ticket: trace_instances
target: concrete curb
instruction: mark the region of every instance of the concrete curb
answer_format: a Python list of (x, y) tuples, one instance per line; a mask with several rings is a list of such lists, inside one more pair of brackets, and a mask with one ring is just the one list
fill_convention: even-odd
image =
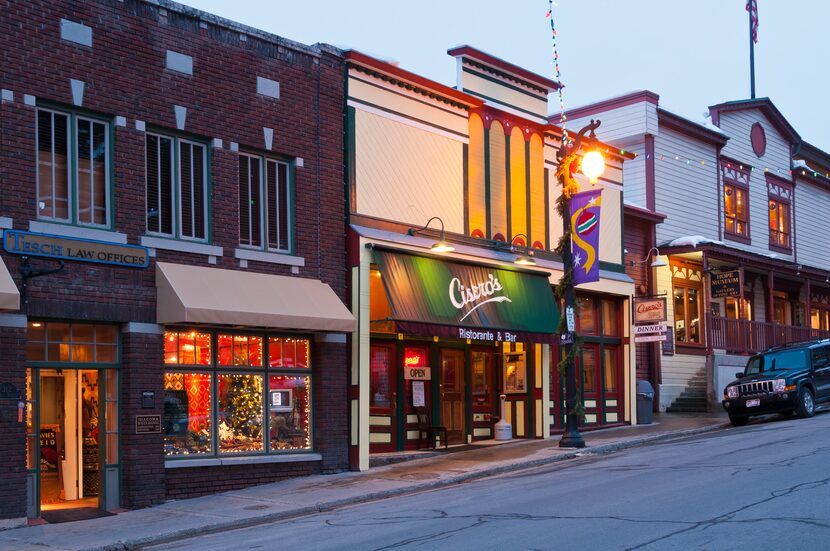
[(686, 437), (724, 429), (730, 425), (727, 423), (709, 426), (658, 433), (580, 449), (572, 449), (553, 456), (524, 461), (520, 460), (512, 464), (487, 468), (442, 479), (417, 483), (407, 487), (368, 493), (343, 499), (326, 501), (314, 505), (242, 519), (235, 519), (212, 523), (203, 527), (183, 529), (175, 532), (125, 540), (99, 547), (91, 548), (82, 551), (134, 551), (149, 546), (172, 542), (177, 540), (255, 526), (337, 509), (346, 506), (417, 493), (455, 485), (474, 480), (502, 474), (524, 470), (579, 457), (587, 452), (602, 455), (659, 441)]

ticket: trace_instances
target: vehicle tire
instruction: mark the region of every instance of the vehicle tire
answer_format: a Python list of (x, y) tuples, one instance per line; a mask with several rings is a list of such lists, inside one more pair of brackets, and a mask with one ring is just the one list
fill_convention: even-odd
[(729, 417), (730, 422), (732, 425), (738, 427), (747, 425), (749, 419), (748, 416), (739, 416), (730, 414)]
[(796, 412), (799, 418), (807, 418), (813, 416), (815, 408), (814, 396), (811, 390), (806, 387), (802, 387), (800, 391), (799, 390), (798, 402), (796, 406)]

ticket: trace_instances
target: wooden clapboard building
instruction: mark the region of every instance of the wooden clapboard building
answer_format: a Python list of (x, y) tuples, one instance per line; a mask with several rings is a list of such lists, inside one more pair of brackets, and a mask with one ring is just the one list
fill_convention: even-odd
[[(616, 146), (639, 153), (636, 161), (625, 164), (626, 197), (625, 223), (629, 268), (639, 294), (666, 296), (668, 304), (668, 339), (663, 343), (637, 345), (638, 378), (650, 378), (659, 391), (658, 409), (672, 411), (704, 411), (717, 406), (724, 386), (746, 362), (746, 356), (778, 344), (830, 336), (830, 266), (824, 219), (830, 200), (830, 155), (802, 139), (769, 98), (733, 101), (710, 106), (706, 120), (694, 121), (660, 107), (658, 94), (642, 91), (573, 110), (569, 118), (576, 123), (596, 117), (603, 118), (604, 137)], [(656, 251), (667, 266), (648, 268)]]
[[(466, 45), (449, 51), (457, 64), (458, 80), (454, 89), (356, 51), (347, 51), (347, 167), (349, 222), (348, 231), (351, 301), (359, 326), (351, 357), (351, 467), (368, 469), (370, 454), (423, 447), (423, 420), (445, 427), (450, 444), (494, 438), (494, 423), (500, 418), (499, 395), (506, 395), (505, 416), (517, 438), (548, 438), (564, 427), (563, 392), (557, 370), (559, 309), (551, 289), (561, 276), (561, 260), (551, 252), (563, 230), (553, 204), (559, 194), (555, 172), (561, 130), (547, 121), (549, 95), (559, 84)], [(622, 237), (622, 161), (632, 157), (610, 148), (604, 177), (600, 233), (600, 281), (579, 290), (578, 332), (586, 338), (580, 359), (585, 375), (581, 382), (586, 428), (628, 423), (633, 417), (633, 350), (629, 342), (631, 279), (624, 273)]]

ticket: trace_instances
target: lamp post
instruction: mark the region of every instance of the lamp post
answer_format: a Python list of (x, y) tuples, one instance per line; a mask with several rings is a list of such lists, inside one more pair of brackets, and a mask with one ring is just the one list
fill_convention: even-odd
[[(571, 236), (570, 198), (579, 188), (571, 176), (571, 165), (576, 162), (585, 134), (589, 132), (588, 139), (595, 140), (595, 131), (601, 124), (600, 120), (592, 121), (580, 130), (573, 141), (569, 143), (564, 137), (557, 154), (559, 165), (557, 176), (563, 192), (557, 201), (557, 209), (563, 221), (563, 235), (557, 247), (557, 251), (563, 259), (563, 275), (556, 291), (556, 297), (565, 302), (565, 315), (560, 318), (560, 334), (566, 337), (561, 340), (564, 346), (564, 356), (560, 363), (560, 375), (564, 363), (566, 393), (566, 428), (559, 442), (559, 447), (582, 448), (586, 445), (578, 428), (579, 416), (582, 410), (576, 406), (579, 402), (575, 361), (577, 347), (575, 327), (571, 328), (567, 327), (565, 318), (574, 308), (573, 260)], [(604, 160), (599, 152), (592, 151), (584, 156), (581, 166), (582, 171), (593, 184), (604, 170)]]

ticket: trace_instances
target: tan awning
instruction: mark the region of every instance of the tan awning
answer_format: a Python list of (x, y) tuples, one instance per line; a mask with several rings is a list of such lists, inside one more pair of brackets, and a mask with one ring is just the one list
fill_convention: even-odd
[(19, 310), (20, 306), (20, 297), (19, 292), (11, 276), (1, 257), (0, 259), (0, 310)]
[(355, 331), (357, 324), (355, 319), (329, 286), (318, 280), (176, 264), (158, 262), (156, 272), (157, 300), (157, 324), (198, 323), (344, 333)]

